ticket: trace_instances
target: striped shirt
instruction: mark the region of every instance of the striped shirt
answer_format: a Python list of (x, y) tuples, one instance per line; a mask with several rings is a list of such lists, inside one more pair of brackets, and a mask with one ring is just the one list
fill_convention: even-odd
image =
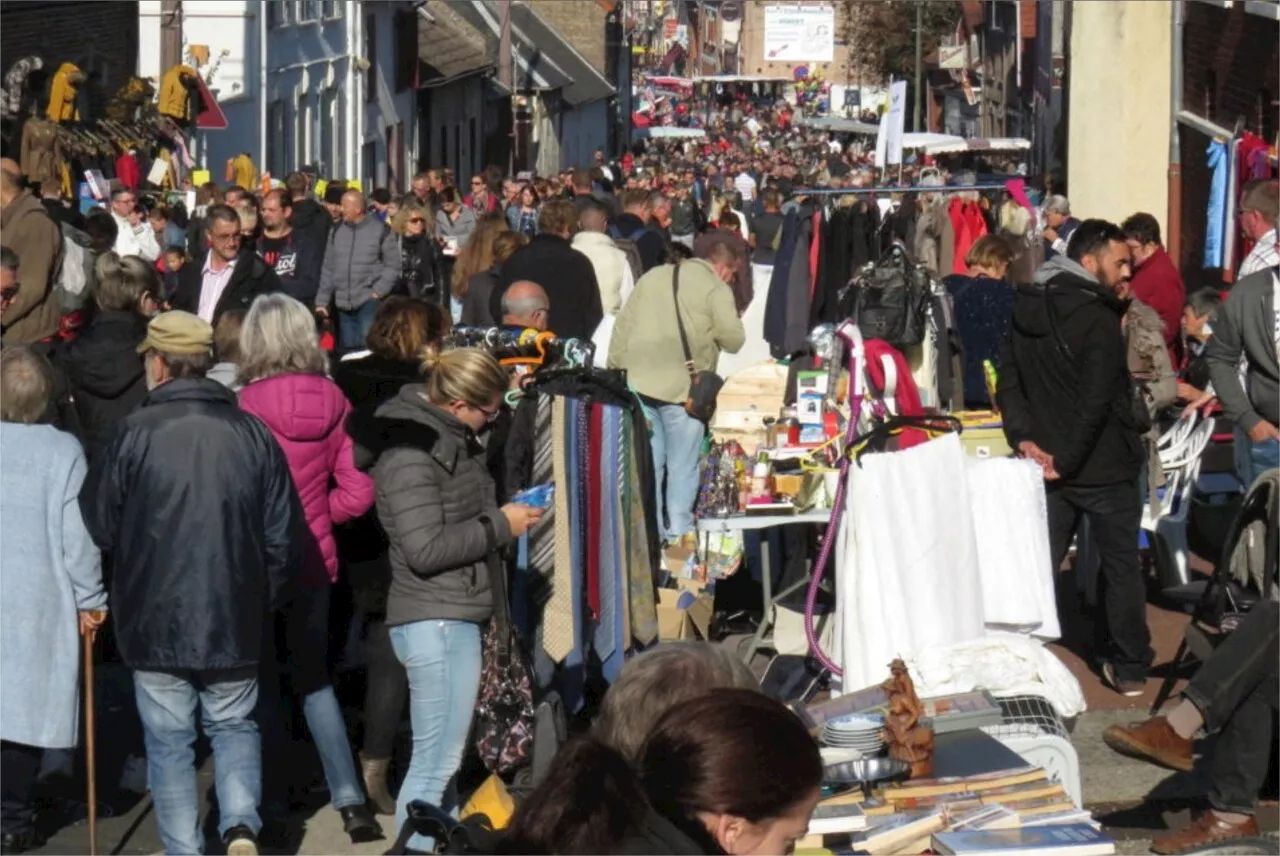
[(1241, 265), (1237, 279), (1280, 264), (1280, 247), (1277, 243), (1278, 238), (1276, 229), (1272, 229), (1258, 240)]
[(733, 183), (735, 188), (742, 196), (744, 203), (754, 201), (756, 194), (757, 182), (745, 171), (738, 174), (735, 178)]

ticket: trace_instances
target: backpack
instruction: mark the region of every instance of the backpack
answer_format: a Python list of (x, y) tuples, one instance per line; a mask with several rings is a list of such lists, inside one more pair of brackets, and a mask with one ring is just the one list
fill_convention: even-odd
[(867, 267), (857, 274), (846, 289), (842, 302), (842, 311), (856, 323), (863, 337), (881, 339), (900, 351), (921, 343), (925, 336), (932, 293), (928, 269), (911, 262), (902, 246), (895, 245), (886, 258), (876, 265)]
[(608, 233), (618, 248), (624, 252), (632, 271), (634, 279), (638, 281), (644, 273), (642, 258), (636, 241), (646, 233), (650, 231), (649, 227), (644, 226), (628, 235), (624, 236), (616, 224), (609, 224)]
[[(59, 228), (59, 248), (58, 257), (61, 262), (58, 275), (52, 287), (54, 295), (57, 299), (61, 314), (65, 315), (83, 309), (91, 300), (95, 284), (95, 272), (96, 255), (93, 251), (91, 240), (86, 233), (64, 222), (54, 220), (42, 206), (37, 211)], [(31, 213), (38, 213), (33, 209)]]

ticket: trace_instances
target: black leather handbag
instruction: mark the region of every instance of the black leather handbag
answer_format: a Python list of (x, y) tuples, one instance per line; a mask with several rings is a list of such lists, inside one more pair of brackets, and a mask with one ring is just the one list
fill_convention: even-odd
[(715, 413), (718, 394), (725, 381), (713, 371), (700, 371), (696, 369), (679, 306), (678, 297), (679, 274), (682, 265), (676, 264), (673, 276), (673, 299), (675, 303), (675, 313), (685, 359), (685, 365), (690, 378), (690, 386), (688, 395), (683, 407), (690, 416), (706, 425), (710, 423)]

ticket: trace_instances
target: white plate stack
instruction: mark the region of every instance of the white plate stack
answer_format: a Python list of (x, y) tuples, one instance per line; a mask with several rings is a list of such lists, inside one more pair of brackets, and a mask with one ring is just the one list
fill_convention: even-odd
[(823, 726), (821, 734), (822, 742), (829, 747), (858, 751), (862, 756), (869, 757), (879, 755), (885, 746), (881, 734), (884, 722), (883, 716), (871, 714), (851, 714), (831, 720)]

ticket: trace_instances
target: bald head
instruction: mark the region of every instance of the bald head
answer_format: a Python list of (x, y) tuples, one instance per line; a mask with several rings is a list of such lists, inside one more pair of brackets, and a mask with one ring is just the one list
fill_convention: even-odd
[(546, 331), (550, 301), (544, 289), (536, 283), (526, 280), (519, 280), (508, 286), (501, 299), (502, 321), (503, 325), (522, 326)]
[(598, 232), (602, 233), (606, 231), (608, 223), (608, 215), (603, 206), (593, 203), (584, 207), (580, 214), (579, 225), (582, 231)]
[(364, 217), (366, 210), (365, 196), (361, 191), (352, 189), (343, 193), (340, 204), (343, 220), (349, 223), (359, 223)]

